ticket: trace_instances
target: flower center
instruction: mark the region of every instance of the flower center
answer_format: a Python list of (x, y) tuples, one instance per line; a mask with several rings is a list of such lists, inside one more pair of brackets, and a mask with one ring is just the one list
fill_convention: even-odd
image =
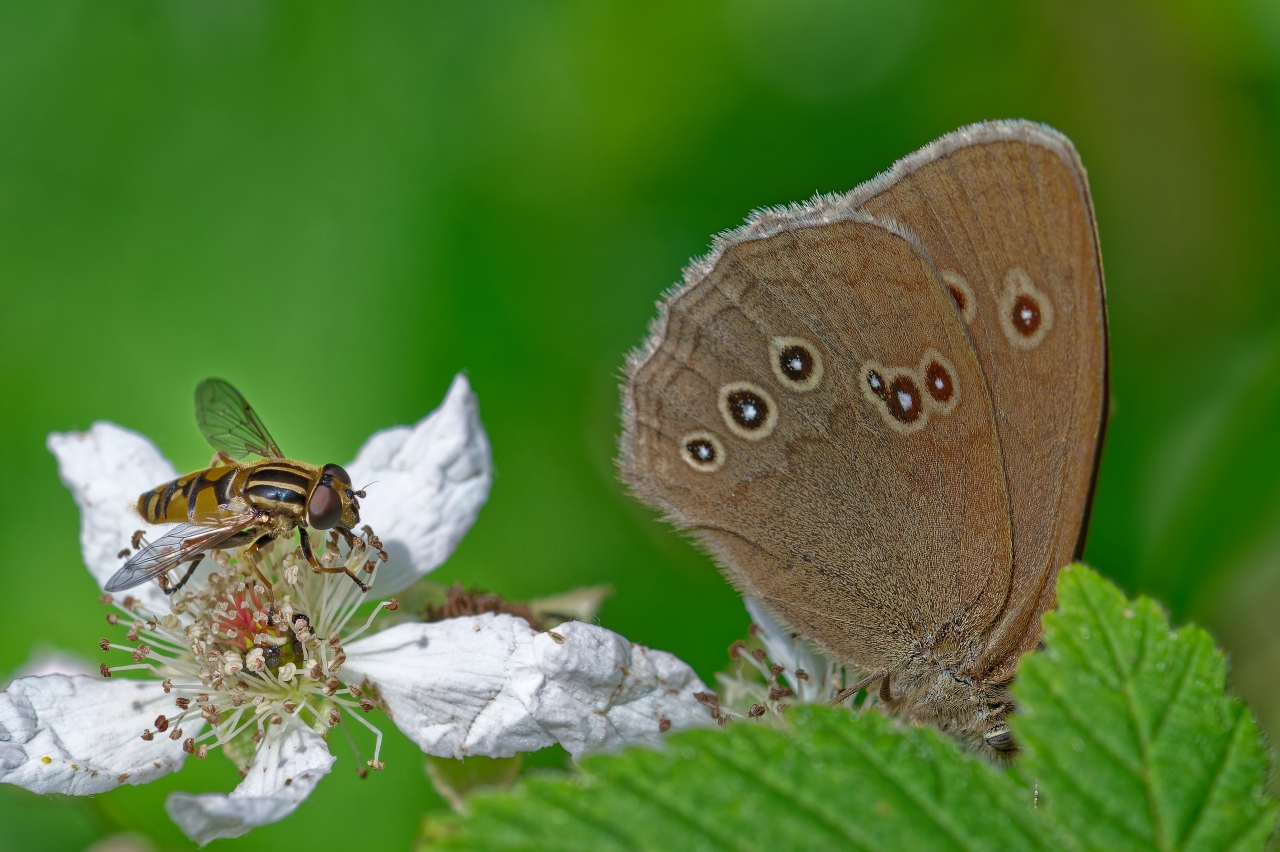
[[(141, 669), (162, 680), (161, 689), (174, 696), (175, 712), (160, 715), (140, 736), (151, 741), (158, 733), (183, 742), (184, 750), (204, 759), (210, 749), (225, 745), (244, 773), (268, 725), (281, 725), (288, 716), (298, 716), (324, 737), (344, 719), (344, 712), (375, 733), (374, 757), (366, 764), (378, 770), (382, 733), (363, 717), (378, 704), (375, 691), (353, 684), (344, 686), (336, 675), (347, 658), (342, 646), (369, 628), (378, 612), (398, 608), (395, 598), (379, 603), (360, 627), (344, 636), (343, 632), (368, 593), (346, 575), (364, 576), (367, 589), (387, 556), (377, 538), (367, 526), (363, 535), (346, 541), (333, 532), (316, 551), (320, 572), (309, 566), (292, 540), (278, 540), (251, 555), (242, 548), (209, 554), (218, 568), (197, 588), (190, 588), (170, 598), (170, 612), (160, 615), (150, 612), (143, 602), (131, 596), (118, 603), (108, 594), (100, 600), (119, 609), (131, 622), (125, 635), (129, 645), (100, 641), (100, 649), (129, 652), (133, 664), (100, 667), (105, 678), (119, 671)], [(122, 616), (112, 612), (107, 622), (118, 625)]]

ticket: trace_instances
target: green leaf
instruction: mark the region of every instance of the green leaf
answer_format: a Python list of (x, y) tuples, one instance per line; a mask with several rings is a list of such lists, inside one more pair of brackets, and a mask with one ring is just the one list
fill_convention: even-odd
[(1225, 664), (1208, 635), (1192, 626), (1173, 633), (1159, 607), (1147, 599), (1129, 603), (1115, 587), (1084, 567), (1072, 566), (1059, 581), (1060, 610), (1046, 616), (1045, 651), (1025, 658), (1015, 689), (1021, 708), (1013, 727), (1025, 749), (1014, 769), (1002, 772), (932, 729), (906, 727), (875, 712), (856, 715), (821, 707), (797, 707), (788, 712), (789, 733), (742, 721), (727, 731), (696, 731), (672, 737), (665, 754), (637, 750), (585, 760), (572, 776), (531, 778), (507, 793), (474, 797), (471, 818), (435, 824), (426, 848), (462, 850), (787, 849), (1262, 849), (1273, 829), (1277, 807), (1263, 793), (1268, 757), (1247, 707), (1223, 694)]
[(1208, 633), (1192, 625), (1173, 633), (1159, 605), (1144, 597), (1130, 604), (1116, 588), (1085, 567), (1072, 566), (1062, 572), (1058, 586), (1059, 610), (1045, 615), (1044, 651), (1024, 658), (1014, 690), (1022, 709), (1011, 725), (1025, 751), (1016, 774), (1039, 780), (1043, 809), (1083, 848), (1145, 848), (1165, 850), (1261, 848), (1275, 826), (1275, 806), (1262, 796), (1269, 759), (1252, 714), (1240, 700), (1224, 696), (1225, 663)]
[(666, 755), (636, 750), (619, 757), (597, 757), (582, 762), (580, 775), (571, 781), (535, 777), (512, 795), (475, 798), (470, 803), (475, 817), (440, 849), (531, 849), (555, 847), (568, 850), (675, 849), (683, 850), (824, 848), (983, 849), (1038, 848), (1029, 789), (1016, 813), (1002, 815), (1009, 785), (979, 760), (960, 751), (941, 733), (925, 729), (906, 730), (877, 713), (852, 719), (846, 711), (804, 706), (788, 714), (793, 726), (790, 737), (758, 724), (740, 723), (726, 734), (702, 730), (674, 737)]

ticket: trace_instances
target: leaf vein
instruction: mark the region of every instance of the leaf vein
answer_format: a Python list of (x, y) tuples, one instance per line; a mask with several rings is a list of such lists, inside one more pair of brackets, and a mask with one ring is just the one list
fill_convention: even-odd
[[(1072, 788), (1080, 799), (1088, 803), (1125, 832), (1144, 845), (1149, 843), (1151, 839), (1108, 808), (1108, 801), (1094, 796), (1083, 786), (1077, 782), (1072, 772), (1052, 757), (1052, 750), (1044, 748), (1043, 742), (1037, 750), (1037, 755), (1040, 761), (1057, 770), (1057, 778)], [(1045, 789), (1050, 798), (1048, 807), (1053, 807), (1052, 790)]]
[[(1145, 793), (1156, 846), (1161, 850), (1170, 848), (1161, 816), (1158, 798), (1153, 780), (1150, 775), (1150, 744), (1142, 727), (1132, 691), (1132, 675), (1123, 671), (1120, 665), (1120, 650), (1117, 639), (1108, 628), (1097, 605), (1087, 590), (1085, 584), (1080, 584), (1080, 596), (1101, 633), (1102, 637), (1122, 676), (1120, 690), (1125, 700), (1126, 711), (1136, 736), (1139, 752), (1140, 771), (1138, 775)], [(1144, 618), (1144, 632), (1146, 622)]]
[[(1222, 781), (1235, 750), (1237, 743), (1237, 737), (1247, 716), (1246, 712), (1237, 712), (1235, 721), (1232, 726), (1230, 734), (1217, 766), (1202, 797), (1198, 801), (1193, 819), (1182, 837), (1181, 846), (1185, 847), (1189, 845), (1191, 839), (1202, 824), (1207, 808), (1216, 790)], [(1244, 707), (1240, 707), (1238, 711), (1243, 711)]]
[(843, 837), (858, 848), (875, 852), (876, 846), (869, 838), (857, 836), (853, 825), (831, 818), (824, 810), (808, 801), (795, 790), (762, 772), (758, 767), (737, 759), (716, 744), (707, 750), (708, 754), (741, 773), (755, 780), (780, 797), (800, 810), (818, 820), (833, 833)]
[(922, 814), (927, 817), (939, 831), (948, 836), (956, 843), (957, 848), (975, 849), (956, 827), (945, 822), (939, 816), (939, 812), (927, 801), (922, 801), (919, 792), (911, 789), (887, 769), (880, 760), (874, 749), (868, 748), (867, 744), (849, 736), (847, 731), (837, 729), (837, 735), (861, 754), (869, 765), (887, 782), (917, 806)]
[(718, 831), (711, 825), (697, 818), (696, 813), (681, 807), (667, 795), (662, 794), (658, 785), (638, 785), (634, 776), (620, 772), (615, 779), (624, 788), (642, 801), (653, 804), (720, 846), (727, 848), (735, 848), (746, 851), (755, 848), (743, 842), (742, 838), (736, 838)]
[(1184, 666), (1170, 701), (1165, 702), (1161, 711), (1160, 715), (1152, 729), (1151, 740), (1155, 741), (1162, 735), (1164, 726), (1168, 719), (1174, 706), (1181, 700), (1184, 690), (1189, 682), (1199, 657), (1199, 650), (1197, 646), (1190, 656), (1186, 655), (1181, 656)]

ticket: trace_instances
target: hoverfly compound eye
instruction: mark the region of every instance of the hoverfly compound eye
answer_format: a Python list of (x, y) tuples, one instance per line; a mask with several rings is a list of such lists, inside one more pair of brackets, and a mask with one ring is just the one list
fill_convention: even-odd
[(312, 527), (319, 530), (325, 530), (333, 528), (341, 519), (343, 511), (342, 499), (338, 491), (329, 484), (321, 484), (314, 489), (307, 504), (308, 524)]
[(336, 464), (326, 464), (322, 470), (322, 476), (328, 476), (339, 481), (349, 488), (351, 485), (350, 475), (340, 466)]

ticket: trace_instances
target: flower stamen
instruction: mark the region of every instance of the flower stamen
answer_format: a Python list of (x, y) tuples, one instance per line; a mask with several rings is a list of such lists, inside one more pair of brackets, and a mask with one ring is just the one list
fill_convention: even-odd
[[(370, 531), (346, 544), (335, 535), (319, 554), (328, 571), (319, 574), (306, 566), (299, 551), (288, 540), (276, 540), (247, 559), (242, 549), (212, 552), (211, 559), (220, 570), (210, 573), (199, 588), (189, 586), (168, 598), (170, 613), (151, 613), (144, 602), (131, 596), (119, 602), (105, 594), (99, 600), (119, 611), (108, 616), (109, 624), (127, 623), (126, 645), (103, 639), (97, 645), (103, 652), (122, 651), (131, 655), (131, 664), (100, 667), (104, 678), (121, 671), (145, 670), (162, 680), (163, 691), (174, 696), (176, 713), (159, 715), (140, 735), (147, 742), (162, 734), (183, 743), (183, 750), (199, 758), (243, 735), (260, 745), (266, 728), (305, 713), (315, 731), (324, 733), (341, 722), (344, 710), (375, 734), (374, 757), (364, 764), (380, 770), (381, 731), (361, 716), (378, 705), (356, 685), (346, 690), (335, 675), (347, 658), (342, 645), (369, 630), (380, 611), (397, 607), (394, 601), (380, 602), (359, 628), (343, 640), (342, 632), (367, 597), (343, 573), (363, 569), (372, 583), (381, 562), (368, 559), (370, 547), (381, 553), (380, 544)], [(183, 725), (198, 721), (199, 730), (184, 738)]]

